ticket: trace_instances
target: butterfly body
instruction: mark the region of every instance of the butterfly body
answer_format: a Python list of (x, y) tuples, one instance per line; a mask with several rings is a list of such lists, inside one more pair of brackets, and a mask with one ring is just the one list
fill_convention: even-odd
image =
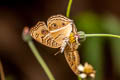
[(33, 38), (40, 43), (51, 48), (60, 48), (60, 51), (61, 53), (64, 52), (65, 57), (69, 65), (75, 74), (78, 74), (79, 73), (77, 69), (77, 67), (80, 63), (79, 62), (79, 55), (77, 49), (78, 47), (77, 40), (73, 43), (70, 42), (69, 39), (71, 33), (77, 34), (77, 30), (72, 20), (65, 17), (66, 16), (60, 15), (56, 15), (51, 17), (50, 17), (47, 22), (47, 26), (44, 22), (39, 21), (35, 26), (31, 28), (30, 33)]

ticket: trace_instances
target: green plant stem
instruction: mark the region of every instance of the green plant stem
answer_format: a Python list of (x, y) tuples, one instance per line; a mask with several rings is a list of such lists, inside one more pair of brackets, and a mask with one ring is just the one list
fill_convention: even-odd
[(71, 8), (72, 2), (72, 0), (69, 0), (68, 6), (67, 7), (66, 16), (69, 17)]
[(28, 44), (32, 51), (35, 57), (39, 63), (42, 67), (49, 78), (49, 80), (55, 80), (55, 79), (52, 74), (48, 67), (47, 66), (43, 59), (40, 55), (33, 42), (31, 41), (33, 40), (29, 40), (28, 43)]
[(107, 34), (85, 34), (85, 37), (109, 37), (120, 38), (120, 36), (119, 35)]

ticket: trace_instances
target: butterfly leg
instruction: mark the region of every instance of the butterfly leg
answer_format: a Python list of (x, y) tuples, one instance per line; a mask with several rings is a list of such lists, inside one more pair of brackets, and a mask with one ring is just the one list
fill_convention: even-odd
[(68, 44), (69, 38), (64, 38), (64, 39), (61, 46), (59, 51), (54, 54), (55, 55), (60, 54), (58, 53), (63, 53), (64, 50), (67, 44), (70, 46), (69, 42)]
[(68, 44), (69, 38), (64, 38), (64, 39), (60, 48), (60, 52), (63, 53), (64, 50), (67, 44)]
[(59, 51), (54, 54), (55, 55), (60, 54), (58, 53), (63, 53), (63, 52), (65, 48), (68, 43), (69, 39), (68, 38), (64, 38), (64, 39), (61, 46)]

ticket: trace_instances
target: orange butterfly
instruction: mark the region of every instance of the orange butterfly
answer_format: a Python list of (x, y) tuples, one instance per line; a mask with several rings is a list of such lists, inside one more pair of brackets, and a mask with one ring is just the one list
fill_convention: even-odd
[(78, 75), (79, 73), (78, 69), (77, 68), (80, 63), (78, 62), (80, 62), (79, 58), (80, 60), (79, 55), (77, 49), (79, 45), (77, 38), (78, 39), (77, 37), (72, 37), (75, 38), (75, 41), (71, 42), (70, 39), (71, 34), (75, 35), (77, 34), (77, 30), (74, 24), (73, 20), (70, 19), (62, 15), (55, 15), (51, 17), (50, 17), (47, 22), (47, 26), (45, 23), (46, 22), (39, 21), (35, 26), (30, 29), (30, 33), (33, 38), (40, 43), (46, 46), (53, 48), (60, 48), (60, 51), (61, 53), (64, 52), (65, 57), (69, 65), (73, 71), (74, 73)]

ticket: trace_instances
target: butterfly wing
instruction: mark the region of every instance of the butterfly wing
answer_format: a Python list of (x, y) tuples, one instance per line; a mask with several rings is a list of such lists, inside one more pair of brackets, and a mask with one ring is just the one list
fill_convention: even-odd
[(57, 48), (60, 47), (56, 45), (58, 44), (54, 41), (53, 37), (51, 37), (51, 35), (45, 23), (46, 22), (39, 21), (35, 26), (30, 29), (30, 34), (35, 40), (44, 45), (52, 48)]
[(78, 67), (79, 64), (80, 66), (80, 58), (78, 52), (76, 48), (78, 47), (76, 43), (72, 43), (71, 46), (72, 44), (72, 48), (69, 46), (66, 47), (64, 51), (64, 55), (66, 59), (66, 60), (73, 72), (74, 72), (77, 76), (80, 72), (77, 67)]
[(64, 39), (65, 38), (69, 38), (70, 34), (72, 30), (72, 26), (73, 25), (69, 24), (68, 25), (62, 28), (54, 30), (54, 33), (52, 30), (51, 35), (53, 37), (55, 41), (61, 45), (62, 45), (62, 43)]

